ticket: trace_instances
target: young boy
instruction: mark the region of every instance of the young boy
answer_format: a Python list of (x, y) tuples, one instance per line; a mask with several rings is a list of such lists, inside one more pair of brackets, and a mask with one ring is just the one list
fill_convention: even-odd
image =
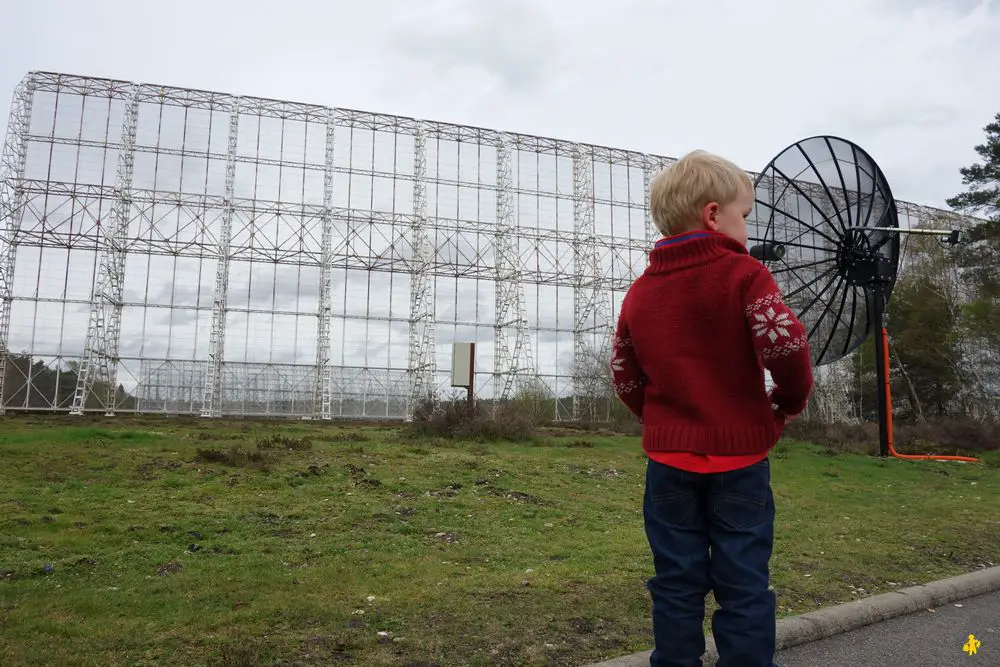
[[(656, 573), (649, 581), (655, 645), (650, 667), (699, 667), (705, 647), (703, 627), (706, 594), (712, 590), (720, 608), (712, 617), (712, 631), (719, 653), (719, 667), (774, 667), (776, 608), (768, 583), (775, 511), (770, 484), (769, 451), (780, 437), (786, 420), (805, 409), (813, 381), (806, 330), (786, 305), (768, 269), (748, 254), (746, 219), (753, 207), (754, 195), (750, 177), (730, 161), (696, 150), (660, 173), (650, 183), (650, 206), (654, 223), (663, 236), (649, 255), (649, 266), (630, 288), (621, 307), (611, 363), (615, 392), (643, 424), (642, 444), (648, 458), (644, 504), (645, 527)], [(769, 370), (775, 387), (769, 394), (765, 388), (764, 368)]]

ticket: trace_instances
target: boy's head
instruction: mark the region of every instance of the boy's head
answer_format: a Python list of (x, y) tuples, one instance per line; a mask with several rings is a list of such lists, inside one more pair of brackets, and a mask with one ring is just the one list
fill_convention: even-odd
[(703, 229), (721, 232), (745, 245), (747, 241), (746, 218), (753, 208), (754, 194), (752, 180), (748, 174), (730, 161), (704, 151), (693, 151), (656, 175), (650, 183), (650, 208), (654, 225), (665, 236)]

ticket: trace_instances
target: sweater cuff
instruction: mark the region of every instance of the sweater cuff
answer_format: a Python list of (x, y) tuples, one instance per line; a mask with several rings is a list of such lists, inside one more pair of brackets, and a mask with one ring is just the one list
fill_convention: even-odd
[(795, 400), (785, 395), (776, 388), (770, 392), (769, 397), (771, 405), (789, 417), (795, 416), (804, 411), (808, 403), (808, 398), (805, 399)]

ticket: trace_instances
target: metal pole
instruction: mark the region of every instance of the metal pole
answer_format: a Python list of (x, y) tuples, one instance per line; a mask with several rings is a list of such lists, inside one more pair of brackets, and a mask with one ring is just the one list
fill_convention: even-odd
[(888, 363), (883, 337), (885, 335), (884, 328), (885, 295), (883, 286), (879, 285), (872, 290), (872, 299), (873, 319), (875, 331), (878, 335), (878, 339), (875, 343), (875, 358), (878, 390), (877, 394), (879, 423), (879, 457), (889, 457), (889, 407), (887, 387), (889, 382)]

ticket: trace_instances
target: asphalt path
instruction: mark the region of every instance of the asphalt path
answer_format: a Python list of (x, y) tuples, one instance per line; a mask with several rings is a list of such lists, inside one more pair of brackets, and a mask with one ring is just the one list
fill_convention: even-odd
[[(933, 608), (933, 612), (926, 610), (884, 621), (826, 639), (780, 651), (775, 658), (779, 667), (949, 667), (959, 665), (1000, 667), (1000, 591)], [(980, 644), (975, 655), (963, 650), (971, 633)]]

